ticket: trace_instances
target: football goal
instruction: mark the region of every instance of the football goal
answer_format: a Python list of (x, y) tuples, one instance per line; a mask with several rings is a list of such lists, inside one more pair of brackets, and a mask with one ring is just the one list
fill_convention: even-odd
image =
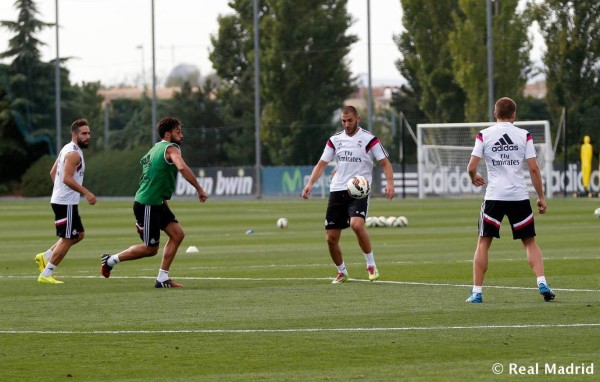
[[(476, 135), (479, 131), (494, 124), (494, 122), (475, 122), (467, 123), (417, 124), (418, 172), (419, 198), (436, 197), (470, 197), (483, 196), (482, 187), (474, 187), (466, 170), (474, 144)], [(515, 125), (529, 131), (532, 135), (537, 154), (537, 160), (542, 172), (543, 180), (547, 199), (552, 197), (551, 187), (546, 186), (551, 184), (553, 165), (553, 154), (549, 121), (516, 121)], [(479, 172), (487, 179), (485, 160), (479, 163)], [(535, 191), (529, 180), (529, 171), (524, 171), (531, 192)]]

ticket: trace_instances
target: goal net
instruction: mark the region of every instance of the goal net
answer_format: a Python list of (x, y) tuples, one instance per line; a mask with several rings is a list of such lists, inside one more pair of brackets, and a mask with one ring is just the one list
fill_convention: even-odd
[[(470, 197), (483, 196), (484, 192), (481, 187), (474, 187), (466, 170), (474, 144), (476, 135), (479, 131), (494, 124), (493, 122), (417, 124), (419, 198), (434, 197)], [(546, 186), (551, 184), (553, 155), (549, 121), (516, 121), (515, 125), (529, 131), (532, 135), (537, 154), (537, 160), (542, 172), (546, 197), (551, 198), (551, 187)], [(478, 171), (487, 179), (485, 160), (481, 160)], [(529, 179), (529, 171), (523, 171), (531, 193), (535, 191)]]

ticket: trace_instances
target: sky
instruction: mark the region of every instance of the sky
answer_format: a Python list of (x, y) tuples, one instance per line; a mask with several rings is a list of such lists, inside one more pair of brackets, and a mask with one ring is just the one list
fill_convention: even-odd
[[(59, 49), (61, 57), (72, 57), (67, 64), (73, 83), (98, 81), (110, 85), (122, 83), (140, 83), (143, 71), (148, 82), (151, 78), (152, 53), (151, 48), (151, 0), (59, 0)], [(173, 67), (181, 63), (196, 65), (203, 76), (214, 71), (208, 57), (210, 46), (210, 36), (218, 32), (217, 16), (232, 13), (225, 0), (155, 0), (155, 36), (157, 79), (165, 79)], [(400, 57), (391, 37), (401, 31), (401, 14), (400, 0), (371, 0), (371, 27), (372, 79), (393, 84), (401, 83), (401, 78), (393, 63)], [(348, 0), (348, 10), (356, 20), (349, 33), (359, 35), (360, 41), (354, 44), (351, 55), (351, 70), (355, 75), (362, 76), (368, 72), (367, 51), (367, 2), (363, 0)], [(56, 58), (56, 32), (54, 28), (49, 28), (38, 36), (46, 45), (41, 49), (43, 61)], [(40, 19), (47, 22), (56, 22), (55, 0), (38, 0)], [(16, 20), (17, 13), (13, 6), (14, 0), (0, 0), (0, 20)], [(3, 27), (0, 31), (0, 51), (6, 50), (11, 33)]]
[[(56, 1), (59, 5), (59, 51), (61, 57), (71, 57), (66, 65), (70, 71), (70, 80), (77, 83), (101, 81), (102, 85), (134, 84), (141, 85), (142, 79), (150, 83), (152, 66), (151, 11), (151, 0), (39, 0), (39, 20), (54, 23), (56, 19)], [(197, 66), (203, 76), (214, 71), (208, 57), (210, 46), (210, 35), (216, 35), (218, 31), (217, 16), (233, 13), (227, 5), (228, 0), (155, 0), (155, 25), (156, 71), (159, 84), (163, 83), (173, 67), (183, 63)], [(392, 37), (402, 31), (401, 21), (402, 15), (400, 0), (370, 0), (371, 26), (371, 69), (373, 85), (400, 85), (403, 81), (394, 64), (400, 55)], [(350, 57), (350, 68), (353, 74), (365, 80), (368, 72), (367, 17), (367, 0), (348, 0), (348, 11), (356, 21), (348, 32), (359, 36), (359, 41), (352, 46)], [(56, 30), (52, 27), (39, 34), (38, 38), (46, 44), (41, 50), (43, 60), (48, 61), (56, 58)], [(13, 6), (15, 0), (0, 0), (0, 20), (16, 20), (17, 13)], [(0, 28), (0, 52), (6, 50), (11, 33), (5, 28)]]

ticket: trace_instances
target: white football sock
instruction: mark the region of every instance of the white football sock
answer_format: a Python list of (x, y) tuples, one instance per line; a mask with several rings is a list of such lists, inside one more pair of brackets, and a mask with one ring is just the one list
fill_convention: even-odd
[(366, 258), (367, 267), (371, 266), (375, 266), (377, 264), (375, 264), (373, 252), (371, 252), (367, 254), (364, 254), (365, 260)]
[(49, 262), (48, 262), (43, 272), (42, 271), (42, 276), (47, 277), (48, 277), (52, 276), (54, 271), (56, 268), (57, 267), (53, 264)]
[(107, 261), (107, 265), (111, 267), (112, 267), (118, 263), (120, 262), (118, 255), (111, 255)]
[(539, 276), (541, 277), (537, 277), (537, 283), (538, 285), (542, 283), (547, 285), (547, 283), (545, 277), (546, 276)]
[(157, 281), (162, 282), (164, 282), (168, 280), (169, 278), (168, 271), (162, 270), (164, 269), (159, 269), (158, 278), (157, 276)]
[(482, 293), (482, 286), (476, 286), (474, 285), (472, 289), (472, 293)]
[(342, 273), (346, 275), (348, 274), (346, 267), (344, 262), (342, 262), (342, 264), (338, 266), (336, 266), (338, 270), (339, 273)]
[(46, 261), (50, 261), (53, 252), (52, 249), (48, 249), (45, 253), (44, 256), (46, 260)]

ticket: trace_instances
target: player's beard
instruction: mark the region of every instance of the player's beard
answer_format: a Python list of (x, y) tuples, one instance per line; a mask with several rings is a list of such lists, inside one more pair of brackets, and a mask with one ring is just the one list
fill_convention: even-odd
[(181, 146), (182, 139), (178, 139), (173, 136), (171, 136), (170, 141), (170, 143), (174, 143), (180, 146)]
[(352, 136), (357, 132), (358, 128), (358, 122), (356, 122), (353, 126), (345, 128), (344, 128), (346, 133), (348, 136)]
[(90, 142), (89, 140), (85, 141), (78, 139), (77, 142), (78, 147), (84, 149), (88, 147)]

